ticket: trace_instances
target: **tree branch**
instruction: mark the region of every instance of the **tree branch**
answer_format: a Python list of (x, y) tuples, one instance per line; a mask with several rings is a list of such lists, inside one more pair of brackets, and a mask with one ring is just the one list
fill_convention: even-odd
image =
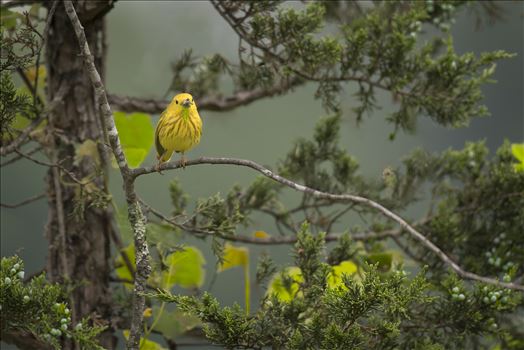
[(3, 7), (8, 8), (17, 7), (21, 6), (30, 5), (41, 2), (43, 0), (15, 0), (7, 1), (3, 0), (5, 1), (0, 1), (0, 5)]
[(27, 127), (23, 131), (16, 139), (9, 144), (0, 148), (0, 155), (4, 156), (16, 150), (28, 137), (33, 130), (45, 119), (62, 103), (62, 101), (69, 89), (69, 84), (65, 83), (62, 83), (59, 88), (53, 100), (49, 105), (46, 111), (44, 112), (37, 118)]
[[(24, 157), (23, 155), (17, 154), (18, 155), (14, 156), (10, 159), (0, 164), (0, 167), (4, 167), (11, 164), (16, 162)], [(29, 156), (37, 152), (42, 150), (42, 146), (39, 145), (24, 154), (28, 156)]]
[(285, 59), (273, 51), (271, 46), (268, 46), (250, 37), (249, 34), (242, 25), (244, 20), (234, 16), (225, 9), (228, 4), (217, 0), (210, 0), (214, 7), (240, 38), (253, 47), (259, 49), (267, 56), (271, 57), (291, 71), (293, 73), (304, 81), (323, 82), (327, 81), (334, 82), (347, 82), (352, 81), (360, 83), (365, 83), (370, 86), (379, 88), (383, 90), (388, 91), (395, 95), (408, 96), (413, 96), (413, 94), (408, 91), (394, 89), (390, 86), (381, 83), (382, 78), (375, 81), (373, 81), (370, 75), (359, 76), (355, 75), (341, 75), (327, 76), (325, 75), (320, 77), (313, 74), (307, 73), (288, 64)]
[(6, 208), (11, 208), (11, 209), (20, 207), (21, 206), (28, 204), (46, 197), (46, 193), (41, 193), (43, 194), (36, 195), (26, 199), (20, 202), (13, 204), (0, 203), (0, 206)]
[(143, 312), (145, 301), (143, 294), (146, 288), (146, 282), (150, 274), (149, 253), (145, 237), (146, 221), (138, 202), (134, 188), (134, 176), (129, 168), (123, 152), (104, 86), (95, 65), (94, 60), (87, 42), (84, 30), (75, 10), (72, 1), (64, 0), (64, 7), (73, 27), (81, 52), (87, 72), (93, 86), (96, 97), (100, 105), (100, 110), (104, 119), (111, 148), (116, 159), (123, 179), (125, 195), (128, 206), (128, 217), (133, 229), (136, 261), (136, 270), (133, 294), (133, 304), (131, 312), (132, 316), (129, 338), (127, 344), (127, 349), (138, 350), (142, 330)]
[[(286, 84), (277, 84), (269, 88), (258, 88), (251, 90), (239, 91), (230, 96), (218, 96), (202, 97), (198, 101), (198, 110), (223, 111), (228, 111), (241, 106), (247, 105), (257, 100), (282, 94), (294, 87), (303, 84), (303, 80), (295, 79)], [(125, 112), (142, 112), (152, 114), (158, 114), (162, 113), (171, 101), (165, 100), (152, 99), (124, 96), (109, 93), (108, 98), (111, 106), (117, 110)]]
[(13, 330), (6, 332), (0, 332), (0, 340), (9, 344), (14, 344), (18, 349), (25, 350), (35, 350), (33, 349), (49, 350), (53, 349), (51, 345), (43, 341), (35, 336), (30, 332), (22, 330)]
[[(174, 220), (168, 218), (139, 198), (140, 203), (150, 212), (158, 218), (177, 228), (200, 235), (211, 236), (216, 236), (228, 241), (259, 245), (272, 245), (293, 244), (297, 242), (297, 237), (295, 236), (260, 238), (245, 236), (235, 236), (222, 234), (218, 232), (201, 229), (197, 227), (193, 227), (183, 224), (178, 223)], [(353, 234), (350, 236), (354, 240), (361, 241), (386, 238), (393, 236), (397, 236), (401, 234), (403, 230), (387, 230), (377, 233), (373, 232), (369, 232)], [(343, 234), (329, 234), (325, 236), (325, 242), (337, 241)]]
[[(343, 202), (352, 202), (372, 208), (379, 211), (385, 216), (398, 223), (401, 228), (435, 254), (456, 273), (463, 278), (500, 286), (506, 288), (524, 291), (524, 285), (502, 282), (494, 278), (486, 277), (478, 275), (463, 269), (449, 257), (438, 247), (421, 233), (414, 228), (401, 217), (386, 208), (380, 204), (367, 198), (356, 195), (348, 194), (333, 194), (324, 192), (296, 183), (277, 174), (257, 163), (249, 160), (230, 158), (214, 158), (202, 157), (200, 158), (186, 161), (185, 166), (190, 166), (203, 164), (222, 165), (233, 165), (247, 167), (257, 171), (261, 173), (265, 176), (286, 186), (317, 198), (326, 199)], [(143, 175), (156, 172), (155, 166), (143, 168), (137, 168), (130, 171), (133, 177), (137, 177)], [(178, 161), (161, 164), (159, 168), (160, 171), (182, 168), (182, 163)]]
[(57, 163), (50, 163), (42, 161), (39, 160), (29, 155), (29, 153), (24, 153), (16, 149), (15, 152), (21, 157), (29, 160), (35, 163), (36, 164), (44, 166), (51, 168), (55, 168), (59, 169), (68, 175), (73, 181), (82, 186), (87, 184), (88, 182), (78, 179), (75, 175), (75, 174), (68, 170), (64, 167)]
[[(60, 185), (60, 176), (59, 171), (57, 167), (52, 167), (51, 170), (55, 195), (55, 202), (57, 217), (60, 242), (61, 246), (60, 257), (64, 270), (64, 275), (67, 281), (71, 278), (67, 256), (68, 256), (67, 249), (67, 231), (66, 227), (64, 209), (64, 205), (62, 195), (62, 189)], [(72, 310), (72, 315), (74, 321), (78, 315), (76, 313), (74, 307), (75, 303), (71, 302)], [(56, 159), (56, 156), (52, 157)]]

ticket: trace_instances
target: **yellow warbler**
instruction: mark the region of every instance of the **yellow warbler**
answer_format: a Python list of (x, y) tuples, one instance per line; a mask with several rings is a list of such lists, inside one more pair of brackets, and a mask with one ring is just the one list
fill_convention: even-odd
[(184, 153), (192, 148), (200, 142), (202, 127), (202, 122), (192, 96), (187, 93), (182, 93), (175, 96), (164, 112), (162, 113), (155, 132), (155, 143), (158, 161), (157, 170), (163, 162), (167, 162), (171, 157), (174, 151), (182, 154), (181, 162), (184, 167), (186, 160), (185, 161)]

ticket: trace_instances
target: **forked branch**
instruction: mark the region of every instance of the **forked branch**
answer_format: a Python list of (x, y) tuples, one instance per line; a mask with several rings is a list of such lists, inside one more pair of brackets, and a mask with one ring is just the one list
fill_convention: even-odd
[[(304, 81), (299, 79), (294, 79), (287, 83), (279, 83), (271, 87), (265, 88), (256, 88), (252, 90), (246, 90), (238, 91), (229, 96), (208, 96), (201, 97), (198, 101), (198, 110), (223, 111), (228, 111), (241, 106), (247, 105), (260, 99), (280, 95), (299, 85)], [(108, 97), (111, 106), (120, 111), (129, 112), (140, 112), (154, 114), (159, 114), (166, 108), (170, 101), (164, 100), (132, 97), (113, 94), (109, 94)]]
[[(247, 167), (255, 170), (261, 173), (265, 176), (295, 190), (306, 193), (316, 198), (327, 199), (342, 202), (351, 202), (373, 208), (400, 225), (401, 229), (409, 233), (412, 237), (434, 253), (447, 265), (456, 273), (463, 278), (477, 281), (512, 289), (524, 291), (524, 285), (513, 283), (502, 282), (494, 278), (481, 276), (463, 269), (444, 252), (437, 246), (400, 216), (394, 213), (378, 203), (365, 197), (349, 194), (335, 194), (319, 191), (309, 187), (296, 183), (277, 174), (257, 163), (249, 160), (230, 158), (214, 158), (202, 157), (197, 159), (186, 161), (185, 166), (191, 166), (204, 164), (221, 165), (233, 165)], [(156, 168), (153, 166), (143, 168), (138, 168), (131, 170), (132, 175), (135, 177), (156, 172)], [(180, 161), (165, 163), (160, 166), (161, 171), (181, 168), (183, 164)]]
[(87, 72), (93, 86), (96, 97), (100, 104), (100, 110), (104, 119), (111, 148), (116, 159), (123, 179), (126, 199), (128, 206), (128, 217), (133, 229), (134, 236), (136, 263), (136, 270), (133, 295), (132, 318), (127, 349), (138, 350), (142, 331), (143, 312), (145, 301), (143, 294), (146, 288), (146, 283), (151, 270), (149, 263), (149, 253), (145, 237), (146, 221), (138, 203), (134, 187), (134, 180), (125, 158), (105, 90), (100, 75), (97, 70), (86, 37), (83, 27), (78, 17), (73, 4), (71, 0), (65, 0), (64, 4), (66, 12), (71, 22), (80, 47), (81, 52)]

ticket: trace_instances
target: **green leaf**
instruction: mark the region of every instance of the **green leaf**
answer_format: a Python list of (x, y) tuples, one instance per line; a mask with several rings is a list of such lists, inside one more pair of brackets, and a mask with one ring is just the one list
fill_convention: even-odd
[[(299, 287), (303, 280), (302, 272), (299, 267), (293, 266), (294, 267), (289, 267), (274, 276), (269, 285), (267, 293), (269, 295), (275, 295), (279, 300), (288, 302), (297, 296), (300, 296)], [(292, 282), (290, 283), (284, 282), (288, 279)]]
[(174, 340), (181, 335), (201, 324), (200, 320), (195, 316), (189, 314), (185, 312), (179, 310), (169, 311), (165, 310), (160, 314), (160, 306), (153, 306), (153, 315), (161, 315), (153, 328), (156, 331), (161, 332), (164, 337)]
[(223, 258), (223, 262), (219, 266), (218, 271), (221, 272), (228, 269), (238, 266), (245, 268), (249, 266), (249, 253), (248, 248), (244, 247), (240, 247), (234, 246), (230, 244), (226, 244), (224, 248)]
[(29, 11), (30, 15), (35, 16), (33, 17), (38, 17), (39, 15), (39, 13), (41, 6), (42, 5), (37, 3), (32, 5)]
[(264, 231), (255, 231), (253, 234), (254, 237), (257, 238), (262, 239), (266, 239), (270, 238), (270, 234)]
[[(118, 277), (125, 280), (133, 281), (134, 277), (132, 272), (130, 271), (121, 254), (119, 254), (116, 259), (115, 265), (116, 267), (115, 272)], [(129, 259), (130, 263), (134, 268), (136, 266), (135, 253), (134, 245), (130, 244), (125, 248), (123, 249), (123, 253), (125, 253)], [(133, 283), (124, 282), (125, 287), (129, 289), (133, 289)]]
[(384, 251), (386, 252), (375, 253), (369, 254), (366, 258), (367, 262), (371, 264), (378, 264), (378, 268), (383, 271), (389, 271), (394, 264), (400, 263), (402, 259), (401, 255), (396, 252), (391, 252)]
[(152, 146), (154, 138), (154, 132), (150, 117), (148, 114), (140, 113), (126, 114), (123, 112), (115, 112), (114, 115), (115, 124), (118, 131), (123, 151), (130, 167), (138, 167), (143, 162)]
[(198, 248), (190, 246), (185, 246), (184, 250), (175, 252), (167, 256), (164, 262), (169, 269), (163, 273), (163, 284), (168, 290), (176, 284), (185, 288), (193, 288), (202, 286), (205, 276), (205, 270), (203, 267), (205, 264), (205, 258)]
[[(38, 71), (38, 88), (42, 90), (45, 86), (45, 83), (47, 75), (46, 67), (42, 65), (43, 66), (39, 66)], [(37, 73), (36, 66), (31, 66), (24, 70), (24, 72), (29, 81), (34, 85), (35, 82), (37, 77)], [(26, 86), (23, 86), (24, 91), (29, 95), (33, 94), (28, 90)], [(45, 99), (41, 100), (45, 102)]]
[(342, 261), (340, 264), (333, 266), (330, 272), (327, 277), (327, 283), (329, 288), (334, 289), (344, 285), (343, 280), (343, 275), (348, 275), (349, 276), (355, 274), (358, 270), (358, 266), (353, 262), (349, 260), (345, 261)]
[(15, 118), (15, 119), (11, 125), (12, 128), (18, 130), (22, 130), (24, 129), (31, 124), (31, 120), (25, 117), (20, 114), (17, 114)]
[(250, 304), (250, 292), (249, 269), (249, 252), (248, 248), (244, 247), (240, 247), (234, 246), (230, 244), (226, 244), (224, 248), (223, 257), (221, 264), (219, 265), (218, 272), (221, 272), (234, 267), (239, 266), (243, 268), (244, 275), (245, 295), (245, 303), (246, 313), (249, 314)]
[[(163, 347), (159, 344), (153, 341), (147, 339), (141, 338), (140, 341), (139, 349), (142, 350), (165, 350), (167, 349)], [(129, 337), (129, 330), (123, 330), (123, 334), (126, 341)]]
[(511, 150), (513, 155), (519, 162), (515, 164), (514, 163), (514, 167), (515, 171), (520, 172), (524, 172), (524, 143), (522, 144), (512, 144), (511, 146)]
[(2, 19), (1, 23), (2, 27), (3, 27), (9, 30), (14, 28), (15, 27), (17, 22), (16, 21), (17, 18), (23, 19), (23, 18), (22, 14), (15, 12), (3, 7), (0, 7), (0, 16)]

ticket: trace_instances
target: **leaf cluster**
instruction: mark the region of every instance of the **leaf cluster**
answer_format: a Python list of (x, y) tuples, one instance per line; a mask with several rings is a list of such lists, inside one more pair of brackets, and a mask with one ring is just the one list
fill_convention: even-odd
[[(418, 116), (426, 116), (443, 125), (457, 127), (466, 125), (471, 118), (486, 115), (488, 110), (482, 104), (481, 86), (491, 81), (496, 61), (513, 56), (503, 51), (486, 52), (477, 57), (471, 53), (460, 55), (455, 52), (448, 30), (458, 10), (467, 1), (389, 2), (374, 2), (370, 7), (357, 3), (335, 2), (310, 2), (303, 6), (283, 6), (279, 2), (224, 1), (212, 3), (239, 36), (238, 62), (232, 62), (219, 55), (210, 56), (198, 61), (189, 51), (173, 64), (174, 77), (171, 91), (182, 89), (193, 91), (198, 96), (218, 94), (221, 78), (226, 76), (234, 82), (235, 90), (269, 89), (276, 86), (285, 91), (298, 84), (314, 81), (317, 85), (316, 96), (328, 111), (340, 111), (339, 96), (348, 88), (358, 87), (355, 96), (359, 104), (352, 109), (358, 122), (377, 108), (376, 90), (389, 90), (399, 107), (386, 118), (394, 125), (393, 138), (398, 130), (414, 131)], [(442, 36), (436, 36), (419, 46), (416, 39), (431, 24), (445, 31)], [(339, 15), (337, 30), (327, 24), (334, 19), (336, 10)], [(347, 10), (351, 18), (342, 19), (344, 13), (337, 10), (341, 7)], [(183, 70), (189, 71), (184, 77)], [(357, 85), (348, 86), (351, 82)]]
[(64, 336), (77, 342), (81, 349), (103, 349), (98, 344), (96, 338), (105, 328), (97, 325), (89, 325), (89, 319), (84, 319), (75, 325), (71, 324), (71, 313), (67, 301), (67, 292), (63, 286), (47, 282), (43, 273), (24, 283), (24, 270), (23, 261), (17, 256), (12, 257), (5, 257), (1, 258), (0, 275), (0, 303), (1, 311), (0, 315), (1, 335), (7, 335), (12, 332), (21, 331), (28, 332), (40, 340), (56, 349), (61, 349), (61, 343)]
[(7, 142), (15, 136), (17, 131), (13, 126), (14, 121), (17, 116), (31, 117), (35, 111), (29, 95), (17, 89), (16, 88), (12, 80), (10, 73), (1, 71), (0, 76), (0, 132), (2, 145), (7, 141)]
[[(217, 300), (206, 292), (202, 297), (173, 295), (161, 290), (149, 295), (163, 301), (176, 303), (180, 309), (199, 317), (205, 325), (206, 336), (212, 341), (231, 349), (237, 348), (261, 349), (266, 347), (293, 349), (366, 349), (372, 346), (376, 348), (425, 349), (430, 347), (442, 349), (458, 349), (467, 344), (469, 336), (480, 334), (493, 334), (497, 332), (496, 313), (512, 312), (519, 301), (519, 297), (510, 291), (479, 285), (469, 288), (453, 276), (449, 276), (442, 285), (432, 285), (422, 272), (412, 279), (406, 278), (406, 271), (394, 269), (381, 273), (372, 265), (366, 265), (362, 279), (345, 275), (343, 285), (331, 289), (326, 282), (331, 267), (324, 262), (325, 257), (323, 235), (310, 235), (306, 224), (298, 234), (298, 241), (294, 249), (295, 263), (301, 271), (301, 278), (292, 283), (299, 283), (299, 289), (289, 301), (270, 294), (263, 299), (256, 313), (248, 315), (237, 305), (230, 307), (221, 307)], [(505, 301), (484, 303), (484, 299), (488, 294)]]
[[(398, 201), (411, 202), (416, 199), (415, 194), (423, 192), (423, 184), (431, 183), (432, 205), (429, 215), (431, 219), (422, 228), (426, 235), (442, 249), (457, 258), (466, 268), (481, 274), (489, 274), (502, 276), (515, 266), (524, 266), (524, 242), (521, 229), (524, 225), (524, 214), (521, 209), (524, 205), (524, 173), (515, 168), (510, 142), (506, 141), (498, 150), (494, 158), (488, 159), (488, 151), (484, 141), (467, 143), (463, 150), (448, 150), (440, 154), (431, 154), (418, 149), (404, 160), (404, 170), (399, 172), (399, 179), (392, 196)], [(431, 253), (421, 249), (419, 258), (434, 267), (443, 267)], [(516, 277), (522, 276), (523, 270), (519, 269)]]
[(0, 127), (1, 143), (8, 142), (16, 136), (18, 129), (22, 129), (16, 119), (31, 120), (35, 118), (39, 111), (35, 102), (36, 101), (32, 101), (26, 89), (17, 88), (13, 81), (13, 75), (16, 71), (24, 75), (26, 69), (32, 64), (40, 53), (42, 45), (41, 35), (35, 28), (30, 19), (30, 14), (26, 13), (22, 14), (11, 11), (1, 6), (0, 11), (2, 19), (0, 26), (0, 118)]

